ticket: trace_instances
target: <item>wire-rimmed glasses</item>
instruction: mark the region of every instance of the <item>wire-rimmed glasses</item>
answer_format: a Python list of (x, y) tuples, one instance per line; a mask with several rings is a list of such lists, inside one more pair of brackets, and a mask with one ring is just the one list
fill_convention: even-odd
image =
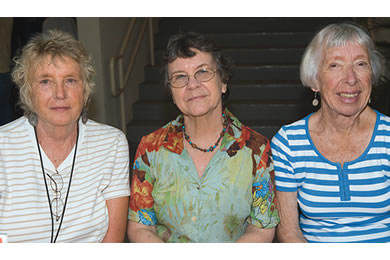
[(56, 219), (56, 221), (59, 221), (63, 212), (64, 203), (61, 198), (61, 192), (63, 188), (64, 184), (62, 176), (56, 171), (54, 174), (50, 175), (46, 173), (46, 174), (49, 178), (50, 182), (50, 186), (54, 192), (56, 197), (51, 200), (52, 212)]
[(185, 73), (180, 73), (174, 74), (169, 80), (168, 82), (172, 88), (182, 88), (186, 86), (187, 86), (188, 82), (189, 82), (190, 76), (193, 76), (197, 81), (202, 82), (206, 82), (210, 80), (214, 77), (216, 72), (214, 69), (208, 68), (202, 68), (198, 70), (193, 74), (193, 75), (189, 75)]

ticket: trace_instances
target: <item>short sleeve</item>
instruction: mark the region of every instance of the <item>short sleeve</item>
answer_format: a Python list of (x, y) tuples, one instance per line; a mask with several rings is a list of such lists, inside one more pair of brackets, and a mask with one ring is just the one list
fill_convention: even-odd
[(277, 209), (275, 203), (274, 169), (272, 159), (270, 144), (267, 139), (267, 143), (262, 146), (262, 151), (261, 156), (255, 156), (256, 160), (256, 173), (253, 179), (252, 192), (252, 201), (250, 217), (248, 220), (249, 223), (259, 228), (274, 228), (280, 221)]
[(102, 192), (105, 200), (121, 197), (130, 196), (129, 173), (129, 150), (127, 140), (125, 136), (122, 132), (118, 131), (118, 134), (114, 141), (114, 145), (112, 146), (111, 151), (108, 152), (109, 156), (113, 156), (113, 168), (111, 173), (110, 171), (110, 176), (105, 177), (110, 180), (108, 184)]
[(154, 201), (152, 194), (153, 190), (153, 181), (150, 174), (150, 163), (148, 153), (145, 148), (147, 145), (144, 137), (142, 139), (137, 149), (135, 158), (133, 166), (133, 170), (131, 184), (131, 194), (130, 198), (128, 219), (135, 222), (150, 226), (157, 224), (157, 220), (155, 212), (153, 207)]
[(290, 149), (289, 144), (285, 130), (282, 127), (277, 134), (273, 138), (271, 143), (271, 147), (273, 156), (275, 171), (275, 178), (276, 190), (280, 191), (289, 192), (297, 192), (298, 186), (294, 172), (294, 168), (292, 166), (292, 158)]

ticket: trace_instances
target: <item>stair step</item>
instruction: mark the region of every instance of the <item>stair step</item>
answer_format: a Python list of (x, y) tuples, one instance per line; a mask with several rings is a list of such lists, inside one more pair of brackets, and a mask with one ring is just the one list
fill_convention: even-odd
[[(282, 82), (252, 81), (233, 81), (229, 85), (230, 93), (229, 100), (251, 100), (256, 97), (259, 100), (276, 100), (274, 99), (285, 100), (292, 99), (297, 100), (301, 99), (303, 100), (312, 99), (313, 94), (310, 88), (303, 87), (299, 81)], [(172, 100), (166, 89), (160, 84), (153, 82), (145, 82), (140, 85), (139, 94), (141, 100), (150, 101), (155, 100), (153, 101), (164, 100), (170, 101)]]
[[(252, 65), (239, 65), (234, 68), (234, 72), (233, 79), (236, 80), (279, 80), (279, 81), (283, 80), (287, 81), (294, 80), (299, 80), (299, 65), (258, 65), (260, 66)], [(145, 69), (145, 77), (152, 81), (161, 81), (162, 75), (160, 67), (154, 66), (146, 66)]]
[[(230, 57), (236, 65), (242, 64), (249, 65), (270, 65), (291, 64), (298, 65), (304, 52), (304, 48), (250, 48), (246, 49), (238, 48), (227, 48), (222, 51), (224, 55)], [(163, 51), (161, 51), (156, 53), (156, 64), (163, 64)]]
[[(228, 104), (229, 109), (239, 118), (242, 120), (276, 120), (283, 121), (281, 120), (299, 119), (313, 110), (310, 102), (278, 101), (273, 100), (263, 101), (256, 100), (254, 101), (229, 101)], [(148, 101), (139, 101), (134, 103), (133, 110), (135, 120), (163, 120), (167, 121), (172, 120), (172, 115), (176, 115), (180, 113), (179, 111), (173, 103), (169, 101), (152, 102)]]
[(234, 32), (238, 33), (255, 32), (313, 32), (317, 31), (327, 24), (337, 22), (348, 20), (352, 18), (328, 18), (324, 17), (314, 18), (299, 18), (281, 17), (279, 18), (162, 18), (159, 23), (159, 32), (170, 33), (174, 33), (192, 31), (204, 33), (213, 32)]
[[(314, 35), (314, 30), (309, 32), (274, 32), (246, 33), (241, 32), (233, 33), (221, 33), (205, 33), (205, 36), (209, 39), (215, 41), (220, 49), (233, 48), (306, 48), (306, 47)], [(167, 33), (159, 33), (156, 37), (155, 49), (160, 50), (165, 50), (167, 46), (168, 40), (172, 35)]]

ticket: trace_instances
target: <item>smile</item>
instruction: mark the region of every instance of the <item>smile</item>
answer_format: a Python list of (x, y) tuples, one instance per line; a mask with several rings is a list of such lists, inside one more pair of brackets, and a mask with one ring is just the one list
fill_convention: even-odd
[(348, 98), (353, 98), (358, 96), (358, 93), (341, 93), (339, 94), (341, 97)]

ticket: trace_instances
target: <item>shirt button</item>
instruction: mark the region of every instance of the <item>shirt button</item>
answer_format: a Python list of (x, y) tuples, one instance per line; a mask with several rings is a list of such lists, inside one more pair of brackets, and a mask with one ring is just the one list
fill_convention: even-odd
[(197, 218), (195, 217), (197, 216), (193, 216), (192, 219), (193, 222), (195, 222)]

